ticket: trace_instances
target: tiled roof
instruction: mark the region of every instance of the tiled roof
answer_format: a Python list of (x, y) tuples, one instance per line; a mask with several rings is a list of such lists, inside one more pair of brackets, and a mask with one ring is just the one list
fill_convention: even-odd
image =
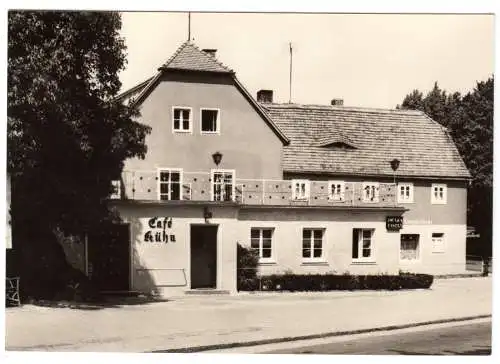
[(194, 71), (229, 73), (233, 73), (233, 71), (221, 63), (213, 56), (200, 49), (191, 42), (187, 41), (181, 45), (178, 49), (160, 69), (174, 69)]
[[(284, 172), (343, 174), (393, 176), (389, 162), (396, 157), (401, 162), (397, 172), (397, 176), (429, 177), (470, 178), (469, 173), (446, 129), (423, 113), (418, 111), (370, 109), (343, 107), (288, 104), (262, 104), (273, 120), (291, 141), (289, 145), (284, 147), (284, 159), (283, 166)], [(355, 149), (322, 147), (317, 143), (325, 137), (331, 138), (338, 130), (339, 138), (347, 137), (354, 144)]]

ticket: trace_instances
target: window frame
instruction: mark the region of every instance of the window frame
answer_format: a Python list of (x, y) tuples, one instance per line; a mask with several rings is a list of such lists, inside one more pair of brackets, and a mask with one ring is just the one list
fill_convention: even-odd
[[(353, 263), (359, 263), (368, 262), (372, 263), (375, 262), (375, 242), (374, 238), (375, 232), (375, 228), (353, 228), (353, 233), (358, 230), (357, 243), (358, 258), (353, 257), (354, 251), (351, 245), (351, 259)], [(363, 250), (363, 239), (364, 241), (363, 235), (364, 231), (370, 231), (370, 256), (364, 258), (362, 252)]]
[[(221, 113), (220, 108), (201, 107), (203, 108), (200, 108), (200, 119), (199, 117), (200, 123), (200, 134), (209, 134), (207, 135), (214, 134), (220, 134), (221, 126)], [(203, 120), (202, 116), (204, 110), (211, 111), (217, 111), (216, 127), (216, 131), (203, 131), (202, 127), (203, 125)]]
[[(419, 262), (421, 261), (421, 234), (415, 233), (401, 233), (400, 236), (400, 253), (399, 258), (400, 262), (408, 263)], [(401, 250), (402, 236), (405, 235), (415, 235), (419, 238), (417, 238), (416, 259), (405, 259), (401, 257), (402, 248)]]
[[(183, 199), (183, 169), (181, 168), (168, 168), (160, 167), (158, 168), (157, 169), (157, 195), (158, 201), (182, 201)], [(161, 182), (161, 172), (166, 172), (164, 171), (173, 172), (179, 172), (179, 199), (177, 200), (173, 200), (170, 198), (165, 200), (160, 198), (162, 194), (161, 191), (161, 184), (166, 182)], [(169, 194), (171, 194), (171, 188), (169, 188)], [(168, 183), (171, 184), (171, 179), (169, 179)]]
[[(322, 227), (302, 227), (301, 248), (301, 256), (302, 262), (325, 262), (325, 258), (324, 256), (325, 248), (324, 250), (325, 244), (326, 228)], [(316, 231), (321, 232), (321, 255), (318, 257), (314, 257), (314, 241), (316, 238)], [(310, 257), (304, 257), (304, 233), (307, 229), (311, 232), (311, 236), (309, 242)]]
[[(431, 235), (431, 247), (432, 253), (445, 253), (446, 251), (446, 246), (445, 233), (439, 232), (432, 232)], [(440, 238), (441, 242), (441, 247), (436, 249), (435, 244), (435, 239), (438, 238), (433, 236), (436, 234), (441, 234)]]
[[(345, 200), (345, 181), (341, 180), (329, 180), (328, 183), (328, 200), (332, 202), (344, 202)], [(334, 185), (340, 185), (340, 187), (341, 191), (339, 195), (340, 196), (339, 198), (335, 198), (332, 194), (332, 186)]]
[[(362, 201), (366, 203), (378, 203), (380, 198), (379, 195), (380, 183), (378, 182), (363, 182), (362, 185), (362, 192), (361, 190), (362, 196)], [(373, 199), (366, 199), (365, 196), (365, 188), (369, 186), (375, 186), (375, 194)]]
[[(259, 264), (270, 263), (274, 263), (276, 262), (275, 255), (274, 243), (273, 241), (275, 229), (274, 227), (256, 226), (258, 227), (251, 227), (250, 230), (250, 245), (249, 245), (251, 249), (255, 249), (256, 248), (252, 248), (252, 230), (258, 230), (259, 232)], [(263, 257), (263, 230), (267, 230), (271, 231), (271, 256), (269, 257)]]
[[(310, 180), (306, 179), (293, 179), (291, 180), (292, 186), (292, 200), (297, 201), (309, 201), (310, 199)], [(300, 198), (296, 196), (295, 190), (295, 186), (298, 182), (300, 184), (304, 183), (305, 185), (305, 196)]]
[(230, 201), (235, 202), (235, 191), (236, 177), (236, 173), (234, 169), (211, 169), (210, 174), (211, 197), (211, 201), (216, 202), (229, 202), (229, 201), (219, 200), (215, 200), (214, 197), (215, 197), (214, 190), (214, 183), (215, 185), (214, 175), (217, 173), (231, 173), (232, 175), (232, 184), (231, 193), (232, 195)]
[[(431, 204), (440, 204), (442, 205), (447, 204), (447, 184), (441, 183), (435, 183), (431, 184)], [(435, 188), (439, 188), (442, 187), (443, 189), (443, 198), (441, 199), (436, 199), (434, 194), (434, 190)]]
[[(175, 105), (177, 106), (172, 106), (171, 120), (172, 124), (172, 133), (192, 133), (193, 131), (193, 112), (192, 107), (185, 106), (181, 106)], [(189, 110), (189, 129), (175, 129), (175, 111), (176, 109), (183, 110)], [(184, 119), (182, 119), (179, 124), (179, 126), (181, 126)]]
[[(410, 182), (403, 182), (397, 184), (397, 202), (402, 204), (407, 203), (414, 203), (414, 184)], [(408, 198), (406, 198), (406, 194), (404, 194), (404, 199), (401, 193), (401, 187), (405, 187), (405, 188), (409, 187), (409, 194)]]

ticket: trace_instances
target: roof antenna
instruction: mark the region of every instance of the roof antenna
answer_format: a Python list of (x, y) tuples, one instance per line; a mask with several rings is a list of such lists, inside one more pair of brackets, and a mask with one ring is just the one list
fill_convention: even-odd
[(289, 84), (289, 103), (291, 103), (292, 97), (292, 56), (293, 58), (292, 49), (292, 44), (290, 41), (289, 45), (290, 53), (290, 67)]
[(188, 39), (186, 40), (190, 41), (191, 39), (191, 12), (188, 12)]

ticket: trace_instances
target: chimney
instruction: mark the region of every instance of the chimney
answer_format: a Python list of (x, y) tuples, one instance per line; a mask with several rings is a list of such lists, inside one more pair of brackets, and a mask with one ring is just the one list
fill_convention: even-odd
[(343, 99), (340, 99), (336, 98), (331, 100), (331, 105), (334, 106), (343, 106)]
[(257, 101), (261, 103), (272, 103), (273, 101), (273, 91), (271, 90), (259, 90), (257, 93)]
[(202, 51), (213, 57), (215, 57), (217, 50), (218, 49), (203, 49)]

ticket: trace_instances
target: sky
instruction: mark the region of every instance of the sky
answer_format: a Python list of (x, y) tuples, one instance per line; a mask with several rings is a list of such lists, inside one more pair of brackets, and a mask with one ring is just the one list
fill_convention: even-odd
[[(259, 89), (273, 89), (275, 102), (289, 102), (290, 41), (293, 51), (292, 86), (292, 102), (308, 104), (329, 104), (332, 98), (342, 98), (346, 106), (394, 108), (401, 103), (405, 95), (415, 89), (428, 92), (437, 80), (440, 87), (448, 91), (465, 93), (473, 89), (477, 81), (485, 80), (494, 73), (494, 16), (474, 14), (357, 14), (201, 13), (192, 12), (191, 17), (191, 39), (201, 48), (217, 48), (217, 58), (236, 72), (236, 76), (254, 96)], [(122, 16), (122, 35), (128, 48), (127, 67), (120, 75), (124, 91), (156, 73), (158, 67), (167, 60), (188, 37), (188, 14), (183, 12), (124, 12)]]

